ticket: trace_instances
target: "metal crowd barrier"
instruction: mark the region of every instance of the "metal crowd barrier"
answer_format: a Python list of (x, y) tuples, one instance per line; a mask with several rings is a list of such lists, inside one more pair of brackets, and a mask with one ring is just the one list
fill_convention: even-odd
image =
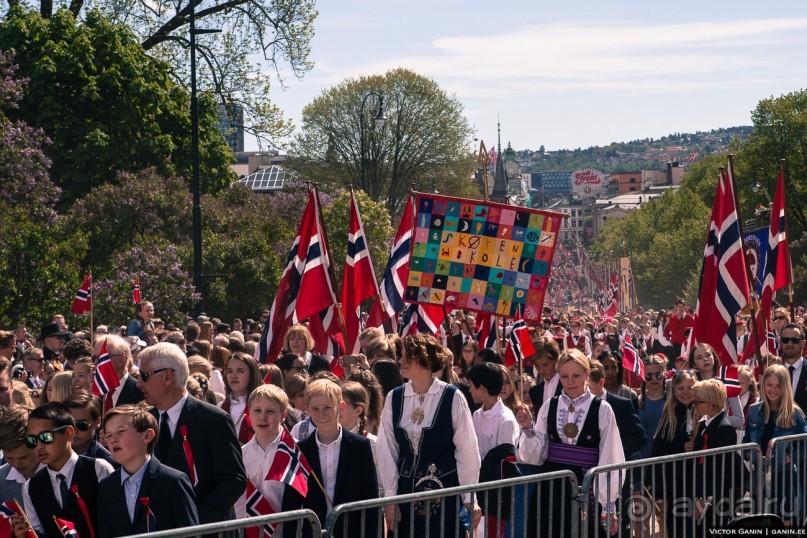
[(641, 538), (647, 537), (676, 538), (683, 536), (705, 536), (708, 529), (725, 525), (736, 516), (763, 513), (762, 465), (753, 466), (753, 461), (762, 461), (758, 444), (746, 444), (653, 458), (591, 468), (584, 477), (581, 490), (581, 537), (606, 536), (605, 526), (610, 527), (611, 520), (602, 518), (603, 505), (595, 501), (601, 497), (615, 500), (612, 509), (618, 525), (613, 536)]
[[(475, 536), (512, 538), (537, 535), (528, 532), (534, 523), (554, 514), (567, 514), (566, 518), (550, 522), (549, 533), (541, 536), (576, 536), (580, 519), (578, 506), (575, 498), (579, 489), (575, 475), (569, 471), (529, 475), (472, 485), (440, 489), (338, 505), (328, 515), (326, 522), (327, 537), (370, 537), (374, 528), (378, 536), (382, 536), (384, 508), (393, 505), (400, 516), (399, 524), (386, 536), (420, 538), (461, 538), (465, 536), (459, 508), (463, 505), (457, 500), (463, 495), (475, 494), (477, 503), (483, 506), (483, 521), (478, 528)], [(550, 489), (556, 494), (544, 496), (540, 494), (540, 488)], [(366, 532), (369, 525), (371, 532)]]
[(778, 515), (785, 521), (789, 521), (791, 525), (800, 527), (805, 524), (805, 492), (807, 488), (807, 434), (798, 434), (771, 439), (765, 465), (765, 484), (766, 488), (765, 505), (765, 511)]
[[(134, 535), (130, 538), (180, 538), (207, 535), (219, 535), (226, 532), (232, 535), (236, 531), (263, 525), (277, 526), (277, 531), (281, 530), (283, 523), (292, 522), (298, 522), (296, 536), (302, 536), (302, 522), (309, 522), (311, 530), (311, 537), (322, 537), (321, 523), (313, 511), (305, 509), (248, 518), (234, 520), (226, 522), (218, 522), (163, 531)], [(274, 532), (273, 536), (282, 536), (282, 532)], [(265, 536), (261, 532), (258, 536)]]

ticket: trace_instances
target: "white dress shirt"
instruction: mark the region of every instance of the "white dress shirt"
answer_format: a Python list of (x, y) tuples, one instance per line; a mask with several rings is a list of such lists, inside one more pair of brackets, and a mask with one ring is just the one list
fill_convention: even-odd
[[(794, 368), (792, 379), (792, 389), (794, 394), (799, 384), (803, 369), (804, 360), (803, 356), (798, 359), (792, 365)], [(785, 368), (787, 368), (789, 373), (789, 368), (791, 365), (784, 363)]]
[(338, 437), (332, 442), (326, 444), (320, 441), (319, 431), (314, 432), (315, 440), (319, 454), (321, 472), (322, 472), (321, 480), (327, 494), (326, 503), (329, 510), (333, 507), (331, 503), (334, 497), (334, 493), (342, 436), (342, 429), (339, 425), (339, 430)]
[(544, 390), (542, 398), (543, 401), (541, 405), (545, 403), (554, 396), (560, 381), (559, 374), (556, 373), (549, 381), (544, 380)]
[[(241, 424), (245, 418), (247, 409), (246, 407), (247, 399), (246, 395), (240, 398), (236, 397), (231, 394), (230, 397), (230, 407), (229, 412), (233, 420), (236, 432), (240, 431)], [(217, 405), (221, 408), (223, 407), (223, 401)]]
[(116, 405), (121, 393), (124, 384), (129, 376), (128, 370), (124, 375), (119, 381), (119, 385), (114, 388), (112, 392), (112, 400), (114, 405)]
[[(49, 475), (51, 485), (58, 503), (63, 506), (61, 497), (60, 480), (56, 475), (62, 474), (69, 488), (72, 483), (73, 474), (79, 457), (73, 450), (67, 463), (60, 470), (54, 470), (48, 467), (47, 471)], [(29, 492), (30, 480), (23, 485), (23, 507), (33, 528), (40, 534), (44, 533), (44, 529), (38, 516), (33, 502)], [(99, 481), (114, 472), (113, 466), (104, 460), (99, 458), (95, 460), (95, 472)]]
[[(471, 414), (464, 396), (456, 389), (453, 399), (451, 411), (458, 481), (460, 485), (469, 485), (478, 483), (478, 477), (481, 461)], [(424, 398), (422, 407), (410, 381), (404, 387), (402, 413), (399, 426), (406, 432), (414, 453), (418, 454), (422, 430), (431, 426), (436, 415), (440, 401), (447, 384), (435, 378)], [(398, 482), (398, 467), (399, 447), (395, 437), (392, 409), (392, 397), (388, 395), (385, 402), (378, 434), (377, 448), (379, 480), (385, 496), (393, 496), (397, 494)], [(425, 419), (418, 425), (411, 419), (412, 411), (419, 407), (424, 410)], [(463, 495), (464, 502), (469, 502), (471, 495)]]
[[(241, 448), (247, 478), (266, 499), (275, 512), (281, 511), (283, 497), (285, 490), (285, 483), (278, 481), (268, 481), (264, 479), (272, 465), (282, 433), (280, 434), (264, 449), (258, 444), (256, 435)], [(248, 517), (246, 513), (246, 494), (242, 493), (234, 506), (237, 518), (243, 518)]]
[(477, 438), (480, 457), (483, 460), (490, 450), (504, 443), (516, 445), (520, 434), (520, 429), (513, 413), (500, 399), (487, 412), (482, 408), (477, 409), (473, 414), (472, 419)]
[[(625, 461), (624, 453), (616, 423), (614, 412), (607, 402), (602, 401), (599, 408), (598, 419), (600, 433), (599, 454), (598, 466), (614, 463), (621, 463)], [(548, 423), (549, 405), (543, 405), (538, 413), (533, 429), (534, 437), (522, 432), (518, 453), (519, 461), (534, 465), (542, 465), (546, 460), (548, 453)], [(621, 492), (622, 481), (618, 472), (606, 474), (601, 472), (598, 477), (598, 499), (601, 505), (606, 506), (615, 501)], [(581, 431), (593, 399), (589, 397), (584, 403), (576, 405), (577, 411), (574, 415), (580, 425), (579, 431)], [(561, 443), (570, 445), (577, 444), (578, 437), (570, 438), (560, 434)], [(568, 406), (570, 399), (564, 394), (559, 397), (558, 409), (562, 405)], [(564, 424), (556, 424), (558, 432), (562, 432)]]
[(158, 423), (162, 424), (162, 415), (164, 411), (168, 413), (168, 423), (172, 438), (174, 437), (180, 416), (185, 403), (189, 395), (186, 391), (177, 403), (166, 411), (158, 409), (160, 415), (157, 417)]

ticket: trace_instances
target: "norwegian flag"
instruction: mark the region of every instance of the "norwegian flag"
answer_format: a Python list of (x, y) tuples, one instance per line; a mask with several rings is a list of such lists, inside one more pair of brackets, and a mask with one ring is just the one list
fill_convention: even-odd
[(428, 333), (436, 336), (441, 334), (441, 325), (445, 318), (445, 309), (439, 306), (420, 304), (409, 304), (403, 315), (401, 336), (404, 337), (419, 333)]
[[(246, 502), (246, 512), (247, 516), (252, 517), (269, 515), (276, 513), (268, 501), (254, 485), (248, 479), (245, 492)], [(273, 538), (277, 524), (264, 524), (259, 527), (250, 527), (245, 529), (245, 534), (247, 538)]]
[(480, 349), (496, 349), (497, 347), (496, 337), (497, 333), (496, 328), (496, 317), (491, 314), (483, 313), (477, 313), (477, 324), (479, 328), (476, 334), (476, 338)]
[(729, 164), (728, 170), (720, 173), (705, 246), (694, 325), (692, 333), (693, 343), (708, 343), (714, 348), (721, 363), (725, 365), (737, 363), (736, 315), (748, 305), (750, 288), (747, 276), (739, 219), (735, 201), (734, 182)]
[(303, 497), (307, 497), (308, 487), (308, 479), (312, 473), (312, 469), (306, 459), (297, 446), (290, 433), (284, 429), (275, 456), (264, 480), (271, 480), (278, 481), (291, 486)]
[(71, 307), (71, 313), (79, 315), (85, 314), (92, 311), (92, 297), (91, 293), (92, 281), (92, 276), (90, 271), (85, 277), (82, 285), (75, 297)]
[(378, 286), (357, 203), (354, 195), (351, 190), (350, 207), (350, 217), (347, 252), (341, 291), (341, 298), (348, 341), (345, 347), (352, 353), (358, 353), (360, 348), (358, 337), (361, 331), (361, 314), (360, 309), (361, 303), (379, 295)]
[(135, 276), (133, 287), (133, 305), (138, 305), (141, 301), (141, 292), (139, 282), (139, 278)]
[(54, 520), (58, 527), (61, 533), (64, 538), (78, 538), (78, 534), (73, 523), (67, 520), (62, 519), (54, 517)]
[(619, 301), (619, 275), (614, 271), (611, 275), (609, 286), (606, 295), (606, 306), (603, 315), (612, 318), (617, 314)]
[(515, 364), (520, 364), (524, 358), (535, 354), (536, 352), (530, 336), (526, 322), (519, 315), (512, 327), (506, 345), (504, 357), (505, 365), (509, 367)]
[(625, 379), (630, 387), (636, 388), (640, 387), (642, 382), (645, 381), (645, 370), (644, 365), (631, 341), (630, 335), (626, 334), (622, 346), (622, 361), (623, 371), (625, 375)]
[[(13, 531), (11, 523), (11, 517), (15, 514), (25, 518), (24, 513), (17, 501), (5, 501), (0, 504), (0, 537), (5, 538), (11, 538), (13, 535)], [(29, 528), (26, 534), (26, 538), (37, 538), (36, 532)]]
[(315, 351), (326, 356), (335, 357), (339, 357), (344, 354), (345, 347), (343, 338), (337, 317), (335, 305), (331, 306), (316, 314), (308, 318), (308, 324), (309, 330), (315, 342)]
[[(787, 236), (786, 203), (784, 165), (782, 162), (770, 215), (770, 219), (767, 256), (764, 268), (761, 273), (762, 288), (760, 302), (760, 308), (756, 318), (757, 332), (761, 337), (765, 334), (770, 334), (769, 321), (771, 317), (772, 307), (775, 292), (792, 282), (792, 270)], [(757, 344), (751, 326), (752, 333), (742, 356), (746, 360), (756, 354)], [(778, 353), (770, 343), (770, 338), (763, 339), (761, 354), (772, 353)]]
[(738, 366), (733, 364), (731, 365), (722, 365), (720, 366), (716, 376), (725, 386), (728, 398), (735, 397), (740, 395), (741, 391), (738, 374)]
[(313, 190), (309, 190), (309, 199), (284, 269), (271, 310), (270, 317), (265, 327), (255, 356), (261, 363), (274, 362), (277, 358), (282, 347), (282, 342), (290, 323), (308, 318), (335, 304), (336, 298), (328, 272), (329, 262), (322, 233), (317, 200)]
[(103, 341), (96, 367), (92, 388), (92, 393), (97, 396), (102, 397), (119, 386), (120, 382), (116, 374), (108, 353), (106, 340)]
[(410, 258), (410, 249), (414, 225), (413, 214), (413, 203), (411, 195), (404, 209), (400, 223), (395, 235), (391, 249), (390, 256), (383, 275), (380, 287), (381, 297), (383, 304), (379, 304), (377, 300), (371, 310), (368, 326), (380, 326), (387, 320), (392, 320), (394, 329), (397, 321), (397, 313), (404, 309), (406, 305), (403, 300), (405, 288), (405, 283), (408, 277)]

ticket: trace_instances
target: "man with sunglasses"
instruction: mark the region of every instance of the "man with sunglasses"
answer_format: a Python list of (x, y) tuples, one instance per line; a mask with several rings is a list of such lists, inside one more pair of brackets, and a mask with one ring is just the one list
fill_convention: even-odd
[(160, 425), (158, 438), (153, 454), (160, 462), (186, 474), (194, 486), (200, 523), (234, 520), (235, 514), (233, 506), (245, 490), (247, 480), (240, 447), (231, 415), (218, 408), (190, 397), (185, 388), (189, 372), (187, 359), (181, 349), (173, 343), (161, 342), (140, 352), (140, 379), (137, 384), (144, 394), (147, 403), (154, 406), (151, 411)]
[(805, 361), (802, 356), (805, 345), (805, 341), (803, 333), (799, 326), (792, 323), (788, 323), (783, 326), (780, 337), (781, 357), (785, 367), (789, 372), (793, 389), (794, 401), (803, 409), (807, 409), (807, 371), (805, 371)]
[[(30, 414), (23, 443), (29, 448), (36, 450), (38, 460), (47, 467), (36, 472), (23, 488), (23, 498), (24, 510), (34, 530), (41, 536), (60, 538), (64, 536), (53, 518), (63, 519), (73, 523), (79, 536), (91, 536), (95, 535), (98, 482), (113, 472), (112, 466), (104, 460), (80, 456), (71, 448), (75, 432), (75, 421), (66, 406), (57, 402), (50, 402), (33, 410)], [(18, 538), (23, 538), (29, 529), (28, 523), (16, 514), (12, 519), (14, 535)]]
[(116, 375), (119, 380), (119, 385), (105, 396), (102, 409), (108, 410), (113, 407), (128, 404), (138, 404), (145, 399), (143, 392), (137, 387), (136, 380), (128, 373), (133, 363), (130, 344), (120, 336), (108, 335), (97, 339), (93, 351), (96, 361), (104, 342), (106, 342), (107, 352)]

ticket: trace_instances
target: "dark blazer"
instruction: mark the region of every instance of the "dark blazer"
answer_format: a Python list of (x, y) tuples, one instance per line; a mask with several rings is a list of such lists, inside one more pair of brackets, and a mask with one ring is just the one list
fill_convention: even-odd
[(130, 373), (122, 387), (115, 405), (118, 406), (126, 404), (137, 404), (141, 402), (145, 399), (144, 395), (140, 389), (136, 385), (136, 381)]
[(111, 464), (116, 470), (119, 466), (112, 457), (110, 452), (97, 441), (98, 440), (93, 439), (85, 455), (85, 456), (104, 460)]
[(152, 523), (156, 522), (156, 528), (149, 528), (148, 532), (173, 529), (199, 524), (193, 489), (187, 476), (183, 473), (162, 464), (153, 456), (148, 463), (137, 496), (138, 500), (135, 505), (133, 522), (129, 521), (124, 489), (121, 483), (121, 472), (120, 468), (99, 483), (98, 538), (123, 536), (147, 532), (147, 509), (139, 502), (141, 498), (148, 498), (150, 508), (154, 516)]
[(311, 352), (311, 361), (308, 367), (308, 372), (311, 377), (319, 371), (330, 371), (330, 361), (323, 355), (319, 355)]
[[(334, 505), (350, 502), (378, 498), (378, 484), (375, 465), (370, 440), (352, 433), (343, 428), (333, 498)], [(307, 497), (303, 498), (294, 490), (288, 490), (283, 499), (282, 512), (303, 508), (312, 509), (321, 521), (325, 522), (327, 515), (327, 502), (324, 494), (313, 478), (310, 478)], [(316, 435), (312, 435), (297, 444), (312, 468), (313, 472), (324, 486)], [(377, 510), (366, 510), (364, 518), (364, 536), (378, 536), (377, 528), (379, 516)], [(348, 516), (348, 536), (357, 536), (361, 533), (362, 515), (359, 511)], [(344, 524), (340, 521), (335, 527), (335, 536), (341, 536)], [(288, 528), (284, 528), (284, 536), (295, 536)], [(305, 526), (303, 536), (310, 536), (310, 529)]]
[[(216, 407), (189, 396), (183, 406), (168, 454), (162, 454), (157, 443), (154, 454), (162, 463), (189, 475), (189, 469), (183, 448), (182, 426), (187, 426), (188, 438), (196, 469), (198, 482), (194, 487), (200, 523), (231, 520), (235, 518), (233, 505), (244, 492), (247, 480), (240, 447), (232, 420), (229, 414)], [(159, 412), (155, 407), (150, 411), (159, 419)]]
[(647, 444), (648, 438), (641, 421), (633, 401), (612, 394), (604, 391), (602, 399), (608, 403), (612, 408), (614, 412), (626, 460), (631, 461), (637, 460), (641, 458), (640, 450)]
[[(710, 496), (722, 497), (731, 493), (731, 484), (737, 489), (741, 486), (739, 478), (742, 474), (742, 461), (736, 451), (727, 454), (714, 456), (697, 461), (697, 466), (704, 465), (703, 473), (700, 469), (695, 473), (696, 481), (696, 487), (695, 496), (703, 498)], [(738, 444), (736, 429), (729, 421), (725, 411), (721, 411), (706, 428), (701, 425), (694, 439), (694, 447), (695, 451), (733, 446)], [(712, 521), (708, 517), (705, 521)]]
[(807, 415), (807, 360), (802, 365), (799, 379), (793, 391), (795, 403), (799, 405), (803, 412)]
[[(543, 402), (543, 396), (546, 382), (543, 378), (541, 381), (531, 388), (530, 388), (528, 393), (536, 416)], [(559, 396), (562, 392), (562, 386), (560, 382), (558, 382), (554, 396)]]

